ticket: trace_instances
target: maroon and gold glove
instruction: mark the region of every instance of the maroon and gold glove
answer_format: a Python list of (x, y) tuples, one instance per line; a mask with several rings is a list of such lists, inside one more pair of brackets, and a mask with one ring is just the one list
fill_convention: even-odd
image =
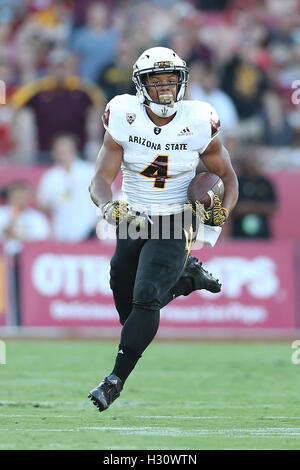
[(117, 226), (127, 218), (128, 208), (127, 204), (126, 202), (118, 201), (109, 201), (102, 207), (102, 211), (103, 217), (109, 224)]
[(193, 214), (198, 218), (199, 222), (206, 225), (215, 226), (220, 226), (224, 224), (228, 217), (229, 213), (227, 209), (223, 207), (219, 197), (216, 193), (213, 197), (214, 200), (214, 204), (212, 209), (208, 211), (205, 210), (203, 205), (197, 201), (194, 203), (188, 203), (191, 209)]
[(229, 212), (226, 208), (222, 207), (222, 204), (220, 199), (218, 195), (214, 193), (213, 200), (214, 198), (214, 203), (213, 207), (211, 211), (208, 211), (209, 217), (205, 222), (206, 225), (217, 226), (222, 226), (226, 221), (229, 216)]
[(104, 219), (109, 223), (116, 226), (125, 221), (125, 220), (136, 227), (144, 228), (147, 223), (148, 218), (146, 214), (135, 211), (129, 208), (127, 203), (122, 201), (109, 201), (102, 207), (102, 211)]

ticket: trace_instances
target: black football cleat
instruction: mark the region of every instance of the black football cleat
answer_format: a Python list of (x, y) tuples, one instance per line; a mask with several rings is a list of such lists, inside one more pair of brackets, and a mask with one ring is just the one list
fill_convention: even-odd
[(193, 280), (194, 290), (198, 290), (203, 289), (207, 290), (213, 293), (217, 293), (221, 291), (222, 284), (220, 284), (219, 280), (214, 278), (211, 273), (210, 273), (202, 267), (202, 262), (199, 262), (197, 258), (193, 257), (189, 257), (184, 271), (181, 277), (188, 277)]
[(112, 404), (114, 400), (118, 398), (123, 387), (122, 381), (115, 375), (111, 374), (111, 375), (105, 378), (95, 389), (91, 390), (88, 396), (94, 404), (99, 410), (101, 412), (105, 410)]

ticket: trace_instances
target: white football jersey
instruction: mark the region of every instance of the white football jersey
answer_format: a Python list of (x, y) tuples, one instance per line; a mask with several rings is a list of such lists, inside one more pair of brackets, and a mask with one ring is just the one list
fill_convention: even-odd
[(220, 125), (217, 113), (208, 103), (197, 101), (182, 101), (174, 118), (167, 124), (160, 127), (155, 125), (148, 116), (145, 108), (134, 95), (125, 94), (114, 97), (107, 105), (103, 118), (104, 126), (111, 136), (123, 149), (123, 159), (121, 167), (123, 178), (122, 186), (123, 198), (133, 209), (143, 211), (153, 215), (177, 213), (181, 211), (187, 201), (187, 189), (191, 180), (195, 175), (196, 168), (199, 162), (199, 154), (203, 153), (213, 138), (218, 134)]

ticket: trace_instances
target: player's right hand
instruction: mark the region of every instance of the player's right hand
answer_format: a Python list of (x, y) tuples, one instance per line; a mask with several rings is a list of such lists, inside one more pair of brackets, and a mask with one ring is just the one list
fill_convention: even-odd
[(122, 201), (109, 201), (103, 206), (102, 211), (103, 216), (106, 221), (114, 226), (118, 225), (126, 220), (128, 223), (132, 224), (136, 227), (144, 228), (146, 226), (148, 218), (146, 214), (135, 211), (129, 208), (127, 203)]
[(109, 201), (102, 207), (102, 211), (103, 217), (109, 224), (116, 226), (123, 222), (127, 217), (128, 211), (128, 206), (126, 202), (120, 201)]

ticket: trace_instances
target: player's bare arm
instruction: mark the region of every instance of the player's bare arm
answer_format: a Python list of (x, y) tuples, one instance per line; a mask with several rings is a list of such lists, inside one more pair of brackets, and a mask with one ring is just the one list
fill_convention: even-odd
[(236, 205), (238, 198), (238, 180), (235, 172), (232, 166), (229, 154), (227, 150), (223, 145), (219, 137), (215, 137), (208, 146), (204, 153), (201, 156), (202, 161), (209, 172), (217, 174), (222, 180), (224, 184), (224, 193), (223, 206), (230, 213)]
[(123, 148), (114, 141), (108, 132), (106, 132), (104, 138), (103, 144), (100, 150), (97, 158), (95, 174), (89, 188), (91, 199), (98, 207), (102, 208), (108, 202), (112, 200), (112, 193), (111, 186), (119, 171), (121, 166), (123, 154)]
[(145, 219), (144, 215), (138, 215), (134, 212), (130, 211), (126, 202), (120, 201), (112, 201), (113, 197), (111, 186), (117, 175), (120, 169), (123, 157), (123, 148), (114, 141), (110, 134), (106, 131), (103, 144), (99, 152), (96, 164), (96, 170), (89, 189), (92, 201), (102, 210), (103, 216), (107, 222), (113, 225), (117, 225), (124, 220), (134, 223), (136, 225), (142, 225), (145, 223)]

